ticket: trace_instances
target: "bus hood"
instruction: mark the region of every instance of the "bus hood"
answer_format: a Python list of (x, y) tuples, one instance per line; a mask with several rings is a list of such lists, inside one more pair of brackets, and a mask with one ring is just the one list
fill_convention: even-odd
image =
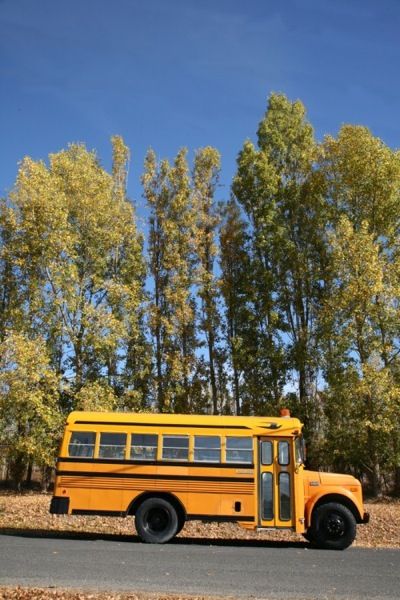
[(312, 471), (304, 470), (304, 479), (307, 484), (316, 485), (317, 483), (324, 486), (340, 486), (344, 487), (353, 486), (361, 486), (360, 482), (356, 478), (351, 475), (334, 473)]
[(361, 486), (360, 482), (354, 477), (352, 475), (333, 473), (320, 472), (322, 473), (319, 473), (321, 485), (334, 486), (338, 486), (338, 485), (347, 487), (348, 486)]

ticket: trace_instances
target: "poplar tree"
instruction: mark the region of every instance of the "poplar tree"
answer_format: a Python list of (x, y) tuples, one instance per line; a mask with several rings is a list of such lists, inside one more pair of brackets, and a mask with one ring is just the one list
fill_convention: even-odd
[(192, 181), (193, 207), (196, 216), (195, 227), (195, 247), (198, 261), (197, 276), (198, 293), (201, 303), (201, 316), (199, 328), (205, 337), (208, 356), (208, 374), (211, 388), (212, 408), (214, 414), (218, 414), (224, 405), (219, 393), (218, 376), (218, 364), (222, 357), (222, 350), (219, 344), (220, 334), (220, 316), (218, 306), (218, 287), (214, 269), (217, 252), (216, 241), (216, 229), (219, 222), (214, 200), (215, 191), (218, 181), (220, 166), (220, 154), (213, 148), (207, 147), (198, 151), (195, 156)]
[(236, 201), (232, 198), (223, 208), (220, 232), (220, 267), (221, 271), (220, 286), (225, 308), (224, 330), (224, 336), (228, 350), (228, 363), (231, 374), (235, 413), (239, 415), (247, 411), (248, 407), (246, 401), (246, 380), (243, 380), (243, 375), (247, 370), (249, 358), (251, 354), (247, 345), (250, 340), (247, 334), (252, 333), (250, 305), (251, 295), (251, 278), (250, 269), (251, 259), (249, 253), (249, 236), (246, 224), (242, 218)]
[(63, 419), (58, 404), (58, 378), (51, 366), (45, 341), (39, 337), (32, 339), (23, 334), (9, 331), (1, 344), (0, 359), (0, 442), (6, 449), (9, 462), (11, 475), (17, 488), (20, 489), (28, 464), (33, 462), (43, 468), (53, 465), (55, 453), (60, 441), (60, 433)]
[(150, 260), (149, 270), (154, 288), (150, 305), (150, 325), (155, 344), (157, 404), (160, 411), (191, 411), (199, 376), (196, 352), (198, 345), (196, 333), (196, 307), (193, 295), (195, 257), (194, 250), (194, 213), (191, 203), (190, 181), (185, 148), (177, 154), (173, 165), (164, 159), (159, 165), (154, 151), (149, 151), (146, 158), (143, 179), (144, 191), (150, 210), (149, 256)]
[(49, 165), (27, 158), (23, 160), (19, 170), (15, 187), (10, 195), (13, 231), (8, 249), (13, 262), (13, 273), (18, 285), (19, 303), (15, 311), (14, 325), (33, 337), (40, 334), (47, 342), (53, 367), (64, 378), (61, 392), (69, 407), (74, 405), (74, 394), (97, 379), (102, 379), (115, 390), (125, 356), (120, 352), (126, 345), (135, 323), (142, 296), (144, 270), (140, 237), (137, 232), (132, 207), (111, 176), (101, 166), (94, 152), (88, 152), (84, 146), (74, 144), (67, 149), (49, 157)]
[[(108, 367), (108, 384), (117, 390), (119, 398), (118, 406), (131, 410), (140, 410), (150, 407), (153, 400), (152, 367), (152, 359), (151, 346), (147, 337), (146, 318), (146, 303), (147, 299), (145, 291), (146, 275), (146, 268), (143, 253), (143, 235), (138, 233), (132, 237), (129, 249), (132, 254), (138, 258), (136, 272), (125, 271), (125, 265), (122, 272), (114, 271), (120, 285), (124, 283), (126, 289), (122, 288), (122, 295), (112, 296), (112, 309), (125, 324), (125, 333), (117, 353), (111, 354), (111, 361)], [(127, 183), (129, 168), (130, 154), (129, 149), (121, 136), (112, 136), (113, 154), (112, 171), (113, 185), (113, 196), (115, 202), (125, 204), (129, 202), (127, 195)], [(120, 255), (121, 248), (116, 248), (114, 260), (118, 266), (126, 259), (125, 249), (121, 249), (125, 255)], [(119, 373), (119, 363), (123, 360), (123, 370)]]
[(400, 218), (400, 156), (362, 126), (344, 126), (336, 139), (329, 136), (325, 139), (323, 168), (331, 211), (331, 241), (333, 265), (329, 295), (324, 303), (324, 315), (326, 327), (325, 360), (325, 376), (328, 383), (326, 410), (328, 417), (328, 449), (334, 457), (341, 456), (360, 473), (366, 473), (375, 496), (382, 491), (383, 475), (399, 464), (400, 454), (398, 415), (400, 411), (399, 394), (399, 363), (400, 349), (398, 332), (399, 314), (399, 264), (398, 242)]
[(281, 396), (286, 369), (283, 360), (283, 345), (280, 335), (280, 317), (274, 304), (274, 287), (271, 246), (269, 242), (271, 225), (275, 209), (274, 203), (271, 199), (277, 190), (277, 178), (266, 156), (257, 150), (250, 141), (246, 141), (238, 157), (238, 170), (233, 182), (233, 193), (243, 207), (250, 224), (250, 253), (251, 257), (250, 270), (252, 278), (249, 290), (249, 302), (251, 307), (248, 324), (249, 332), (245, 344), (250, 343), (247, 365), (245, 367), (246, 397), (243, 401), (246, 413), (262, 414), (275, 409)]
[(15, 221), (13, 212), (5, 199), (1, 199), (0, 202), (0, 343), (4, 340), (9, 329), (15, 324), (19, 302), (18, 284), (15, 272), (15, 265), (13, 259), (12, 242), (15, 235)]
[(251, 228), (255, 299), (254, 308), (264, 340), (265, 358), (271, 374), (269, 385), (277, 403), (282, 393), (282, 380), (290, 375), (297, 387), (296, 413), (305, 421), (306, 429), (312, 429), (316, 414), (316, 383), (318, 376), (318, 347), (319, 343), (318, 312), (323, 291), (320, 283), (323, 278), (325, 260), (324, 227), (324, 206), (320, 179), (314, 171), (317, 151), (312, 128), (306, 119), (304, 106), (298, 101), (292, 103), (282, 94), (272, 94), (269, 99), (267, 110), (257, 132), (257, 148), (248, 140), (238, 156), (238, 168), (232, 189), (249, 217)]

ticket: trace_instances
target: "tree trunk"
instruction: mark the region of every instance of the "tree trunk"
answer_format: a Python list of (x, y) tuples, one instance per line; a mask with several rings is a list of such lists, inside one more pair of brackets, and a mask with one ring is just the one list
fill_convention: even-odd
[(24, 455), (18, 452), (11, 460), (10, 467), (10, 473), (12, 480), (13, 485), (16, 491), (20, 492), (22, 488), (22, 483), (23, 483), (26, 471), (26, 467), (27, 467)]
[(233, 367), (234, 390), (235, 405), (236, 411), (236, 415), (241, 415), (240, 397), (239, 380), (239, 376), (238, 371), (236, 367)]
[(26, 483), (28, 487), (30, 487), (32, 482), (33, 463), (31, 459), (28, 464), (26, 478)]
[(214, 337), (212, 331), (209, 330), (208, 335), (209, 366), (211, 387), (212, 392), (213, 414), (216, 415), (219, 413), (218, 408), (218, 393), (217, 389), (215, 372), (214, 357)]
[(400, 497), (400, 466), (396, 466), (394, 472), (394, 492), (395, 496)]

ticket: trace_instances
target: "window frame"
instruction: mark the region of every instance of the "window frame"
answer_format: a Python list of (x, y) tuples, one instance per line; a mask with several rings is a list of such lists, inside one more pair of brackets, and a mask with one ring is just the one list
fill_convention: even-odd
[[(116, 431), (99, 431), (99, 439), (97, 453), (97, 457), (100, 459), (109, 461), (126, 460), (126, 455), (128, 443), (128, 435), (126, 432)], [(110, 435), (123, 436), (125, 437), (125, 441), (124, 445), (120, 444), (102, 444), (101, 439), (103, 435)], [(105, 456), (100, 453), (104, 447), (113, 448), (119, 448), (117, 447), (123, 448), (122, 456)]]
[[(229, 435), (225, 437), (225, 463), (229, 464), (233, 464), (254, 465), (254, 440), (253, 436), (239, 436)], [(235, 448), (229, 448), (228, 445), (229, 440), (244, 440), (246, 441), (250, 440), (250, 448), (243, 448), (239, 447)], [(232, 459), (228, 458), (228, 453), (232, 452), (243, 453), (245, 452), (250, 454), (250, 461), (243, 460), (242, 458), (236, 459)]]
[[(161, 455), (161, 460), (164, 461), (185, 462), (189, 462), (190, 456), (190, 446), (192, 435), (188, 434), (173, 434), (170, 433), (166, 434), (162, 434)], [(165, 446), (165, 440), (168, 438), (182, 439), (187, 440), (187, 446)], [(178, 451), (186, 450), (187, 454), (185, 458), (181, 457), (164, 456), (164, 450), (174, 450)]]
[[(85, 431), (71, 430), (69, 438), (67, 448), (66, 447), (67, 453), (67, 457), (72, 458), (83, 458), (92, 459), (95, 457), (97, 434), (97, 432), (93, 431)], [(80, 444), (74, 443), (72, 441), (74, 435), (81, 435), (92, 435), (94, 440), (92, 444), (88, 444), (84, 443)], [(81, 448), (88, 447), (92, 448), (91, 454), (85, 456), (81, 454), (71, 454), (70, 449), (72, 444)]]
[[(278, 464), (282, 467), (289, 467), (291, 463), (291, 458), (290, 454), (291, 454), (290, 444), (288, 440), (279, 440), (278, 443), (278, 450), (277, 454)], [(285, 462), (281, 461), (281, 449), (285, 444), (287, 448), (287, 462)]]
[[(280, 471), (278, 478), (278, 487), (279, 509), (279, 517), (280, 521), (291, 521), (292, 517), (292, 481), (291, 474), (286, 471)], [(287, 495), (289, 512), (288, 516), (284, 514), (283, 505), (283, 498), (284, 496), (281, 490), (287, 484), (288, 486), (288, 497)], [(283, 487), (282, 482), (283, 477), (287, 478), (287, 483)]]
[[(222, 441), (221, 436), (215, 435), (193, 434), (193, 462), (200, 463), (207, 463), (220, 464), (222, 457)], [(206, 446), (196, 446), (196, 440), (201, 438), (204, 439), (218, 439), (219, 443), (218, 447), (211, 448)], [(218, 453), (217, 459), (207, 458), (203, 459), (199, 458), (196, 458), (196, 452), (202, 452), (200, 451), (210, 452), (214, 452)]]
[[(146, 463), (157, 460), (159, 447), (159, 437), (158, 433), (138, 433), (132, 432), (130, 436), (129, 451), (128, 450), (129, 460), (131, 460)], [(150, 457), (138, 456), (132, 456), (132, 448), (141, 448), (145, 449), (147, 448), (155, 450), (154, 455)], [(153, 445), (135, 444), (133, 442), (135, 436), (139, 436), (143, 438), (150, 437), (155, 438), (157, 444)]]

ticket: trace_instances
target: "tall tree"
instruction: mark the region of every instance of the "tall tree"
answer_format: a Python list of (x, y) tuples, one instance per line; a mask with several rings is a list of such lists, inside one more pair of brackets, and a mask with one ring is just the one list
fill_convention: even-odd
[(191, 202), (190, 182), (185, 150), (180, 150), (172, 166), (165, 160), (158, 164), (154, 151), (148, 151), (143, 178), (144, 191), (150, 210), (150, 230), (149, 239), (150, 271), (153, 281), (154, 290), (150, 308), (151, 316), (151, 328), (155, 343), (157, 402), (160, 411), (189, 411), (193, 409), (193, 394), (197, 370), (196, 307), (193, 295), (195, 257), (194, 250), (194, 213)]
[(247, 370), (249, 357), (254, 349), (248, 350), (247, 345), (251, 340), (247, 334), (248, 332), (252, 333), (250, 305), (251, 297), (251, 280), (250, 269), (251, 259), (249, 253), (249, 237), (246, 224), (242, 218), (236, 201), (232, 198), (223, 208), (222, 221), (220, 232), (220, 266), (221, 272), (220, 287), (225, 306), (224, 335), (228, 349), (229, 365), (232, 375), (232, 385), (235, 414), (240, 415), (246, 408), (246, 397), (245, 388), (247, 380), (243, 382), (242, 375)]
[(238, 170), (233, 182), (233, 193), (241, 204), (249, 220), (250, 230), (251, 265), (250, 269), (252, 277), (250, 302), (252, 307), (249, 317), (249, 327), (251, 332), (247, 337), (247, 343), (252, 342), (245, 374), (247, 397), (245, 401), (245, 412), (260, 413), (273, 410), (279, 402), (286, 370), (282, 357), (283, 345), (280, 335), (280, 317), (274, 304), (274, 296), (275, 292), (272, 268), (272, 255), (269, 240), (275, 207), (272, 199), (277, 189), (277, 178), (267, 156), (256, 150), (252, 142), (246, 141), (238, 157)]
[[(141, 410), (150, 406), (153, 400), (151, 344), (148, 339), (145, 316), (147, 299), (145, 291), (146, 275), (145, 260), (141, 258), (143, 251), (143, 241), (141, 233), (132, 237), (130, 250), (139, 258), (136, 272), (123, 270), (120, 274), (117, 267), (115, 275), (118, 279), (121, 294), (110, 296), (112, 310), (125, 325), (125, 334), (121, 342), (121, 346), (118, 352), (110, 355), (111, 362), (108, 366), (108, 385), (112, 385), (119, 397), (118, 406), (132, 410)], [(127, 195), (127, 183), (129, 168), (130, 152), (121, 136), (112, 136), (113, 154), (112, 172), (114, 201), (125, 205), (129, 203)], [(127, 257), (125, 248), (116, 247), (114, 260), (117, 266)], [(122, 373), (120, 368), (121, 358), (123, 363)], [(124, 256), (119, 255), (122, 249)]]
[[(305, 421), (307, 430), (315, 417), (316, 383), (318, 376), (318, 310), (321, 300), (325, 253), (324, 235), (325, 231), (324, 208), (320, 179), (314, 168), (317, 152), (312, 128), (306, 119), (304, 106), (298, 101), (292, 103), (283, 94), (271, 94), (266, 113), (258, 128), (258, 149), (250, 142), (246, 142), (238, 158), (238, 170), (232, 189), (249, 217), (251, 225), (256, 296), (255, 309), (265, 330), (272, 378), (271, 382), (277, 401), (282, 390), (282, 374), (287, 367), (297, 383), (298, 397), (297, 412)], [(272, 358), (282, 356), (284, 351), (285, 361)]]
[(0, 343), (4, 340), (7, 335), (9, 329), (14, 325), (17, 318), (19, 303), (19, 297), (18, 282), (15, 271), (14, 258), (12, 250), (13, 242), (15, 235), (16, 224), (13, 211), (8, 205), (6, 199), (0, 200)]
[(218, 290), (217, 281), (214, 270), (217, 251), (216, 244), (216, 231), (218, 220), (214, 199), (214, 195), (218, 180), (220, 165), (220, 154), (213, 148), (207, 147), (198, 151), (195, 156), (193, 174), (193, 208), (196, 214), (195, 231), (195, 244), (198, 261), (198, 286), (202, 317), (200, 321), (200, 329), (205, 336), (208, 354), (208, 370), (211, 389), (213, 414), (219, 414), (223, 403), (219, 397), (218, 374), (218, 360), (221, 354), (221, 350), (218, 346), (220, 319), (218, 308)]
[(83, 145), (72, 145), (66, 150), (50, 156), (49, 165), (26, 158), (21, 165), (14, 190), (10, 196), (14, 225), (14, 232), (9, 247), (13, 262), (14, 275), (18, 282), (20, 322), (21, 328), (33, 336), (39, 334), (46, 339), (54, 367), (64, 378), (63, 389), (72, 397), (88, 382), (104, 377), (112, 387), (116, 384), (125, 359), (121, 353), (136, 319), (142, 296), (144, 270), (141, 240), (137, 232), (132, 207), (116, 189), (113, 179), (100, 165), (94, 152), (88, 152)]
[[(398, 465), (400, 445), (398, 421), (399, 404), (398, 400), (400, 341), (398, 330), (399, 316), (399, 249), (400, 199), (400, 156), (385, 145), (365, 128), (357, 126), (344, 126), (336, 139), (328, 136), (325, 140), (322, 168), (325, 176), (331, 212), (333, 270), (330, 294), (325, 303), (324, 313), (327, 325), (325, 352), (325, 376), (328, 383), (327, 413), (329, 420), (328, 434), (329, 448), (337, 441), (338, 423), (342, 424), (342, 436), (339, 444), (349, 463), (368, 475), (374, 495), (381, 492), (383, 472)], [(347, 443), (351, 438), (352, 446)]]
[(37, 338), (33, 340), (20, 333), (9, 332), (1, 345), (0, 358), (0, 443), (6, 447), (12, 475), (17, 488), (21, 486), (28, 464), (33, 461), (39, 466), (45, 467), (53, 464), (55, 453), (59, 444), (59, 434), (62, 423), (62, 418), (58, 403), (58, 379), (51, 366), (44, 339)]
[(368, 222), (361, 223), (358, 232), (346, 217), (342, 217), (332, 238), (332, 247), (334, 274), (330, 295), (325, 302), (324, 315), (328, 333), (325, 359), (327, 388), (324, 408), (328, 418), (327, 447), (332, 460), (337, 463), (338, 448), (347, 468), (350, 464), (357, 469), (358, 474), (367, 473), (373, 493), (377, 496), (381, 491), (383, 471), (395, 466), (399, 458), (395, 443), (399, 434), (397, 415), (400, 410), (400, 388), (392, 362), (397, 353), (392, 342), (381, 337), (381, 323), (393, 324), (398, 302), (399, 287), (394, 282), (392, 269), (372, 234), (368, 232)]

